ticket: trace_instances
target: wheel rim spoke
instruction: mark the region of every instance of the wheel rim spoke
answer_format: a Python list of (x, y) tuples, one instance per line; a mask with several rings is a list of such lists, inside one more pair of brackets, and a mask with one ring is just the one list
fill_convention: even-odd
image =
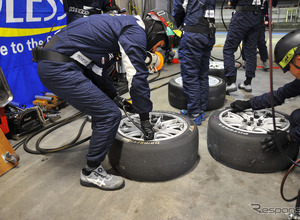
[[(255, 133), (266, 133), (269, 131), (273, 130), (273, 123), (272, 112), (269, 110), (263, 109), (265, 110), (259, 110), (253, 111), (247, 110), (243, 112), (233, 113), (228, 109), (220, 113), (219, 117), (221, 122), (231, 128), (238, 130), (242, 132)], [(276, 128), (280, 130), (287, 130), (290, 125), (288, 120), (280, 113), (276, 113), (275, 118)]]
[[(150, 121), (155, 131), (154, 141), (157, 140), (165, 140), (174, 138), (180, 135), (187, 130), (187, 123), (183, 117), (175, 114), (160, 112), (150, 112)], [(122, 135), (128, 138), (136, 140), (143, 140), (143, 133), (126, 117), (121, 120), (118, 132)], [(140, 126), (139, 114), (133, 114), (135, 115), (130, 115), (131, 119)]]

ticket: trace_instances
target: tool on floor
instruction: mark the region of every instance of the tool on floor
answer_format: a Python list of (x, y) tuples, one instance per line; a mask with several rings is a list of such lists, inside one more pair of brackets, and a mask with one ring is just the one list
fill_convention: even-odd
[(162, 67), (164, 63), (164, 59), (161, 53), (157, 51), (154, 53), (148, 51), (147, 54), (147, 56), (145, 62), (148, 68), (150, 73), (156, 72), (160, 70)]
[(43, 127), (43, 126), (46, 121), (42, 110), (39, 106), (35, 106), (30, 108), (24, 109), (19, 108), (9, 104), (6, 107), (6, 115), (10, 132), (9, 134), (13, 139), (17, 140), (21, 137), (25, 135), (29, 134)]
[(47, 110), (55, 110), (57, 111), (66, 106), (66, 102), (62, 99), (55, 95), (55, 94), (47, 92), (43, 92), (42, 95), (37, 95), (36, 94), (35, 99), (33, 102), (34, 105), (37, 106), (41, 107), (44, 111)]

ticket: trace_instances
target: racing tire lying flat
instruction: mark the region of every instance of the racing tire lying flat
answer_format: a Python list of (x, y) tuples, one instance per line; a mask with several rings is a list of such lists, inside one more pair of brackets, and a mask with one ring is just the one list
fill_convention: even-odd
[[(261, 141), (267, 137), (267, 131), (273, 130), (272, 112), (266, 109), (257, 111), (246, 111), (239, 113), (232, 113), (230, 108), (225, 108), (214, 112), (210, 115), (207, 130), (207, 142), (209, 152), (213, 158), (224, 165), (238, 170), (255, 173), (268, 173), (280, 171), (288, 168), (292, 163), (282, 155), (278, 149), (272, 152), (263, 152), (261, 149)], [(282, 113), (275, 112), (276, 122), (276, 126), (278, 130), (288, 130), (290, 125), (286, 115)], [(291, 144), (287, 146), (283, 146), (284, 151), (291, 159), (295, 160), (299, 152), (299, 145), (295, 144)]]
[(225, 74), (224, 63), (220, 61), (210, 61), (209, 68), (209, 70), (208, 75), (209, 75), (221, 78), (224, 80), (226, 79)]
[[(209, 76), (209, 84), (208, 103), (206, 109), (206, 111), (214, 110), (220, 108), (224, 105), (226, 98), (226, 85), (224, 80), (219, 77), (211, 76)], [(168, 99), (171, 106), (178, 109), (187, 109), (187, 97), (183, 90), (182, 79), (182, 77), (175, 77), (170, 80), (168, 84)]]
[[(122, 176), (126, 178), (138, 181), (151, 182), (167, 181), (178, 177), (192, 170), (200, 159), (198, 152), (198, 130), (196, 124), (186, 116), (171, 112), (157, 111), (150, 112), (150, 120), (156, 131), (154, 140), (144, 142), (142, 133), (125, 115), (122, 119), (114, 142), (108, 153), (109, 160), (113, 168)], [(131, 114), (131, 119), (140, 125), (138, 114)]]

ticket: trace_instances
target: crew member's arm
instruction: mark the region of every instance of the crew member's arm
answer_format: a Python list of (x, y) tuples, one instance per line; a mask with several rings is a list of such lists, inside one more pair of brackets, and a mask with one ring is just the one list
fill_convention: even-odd
[(131, 26), (125, 29), (119, 38), (119, 46), (121, 54), (122, 60), (126, 73), (126, 74), (130, 96), (132, 100), (132, 104), (134, 111), (140, 115), (141, 125), (144, 131), (145, 135), (145, 140), (150, 140), (154, 138), (154, 131), (152, 126), (149, 121), (149, 114), (152, 110), (152, 103), (150, 99), (150, 91), (149, 84), (147, 79), (149, 72), (145, 62), (146, 56), (146, 39), (145, 32), (143, 28), (139, 26)]
[(177, 25), (177, 27), (179, 27), (183, 24), (185, 15), (186, 13), (187, 8), (187, 4), (184, 4), (184, 0), (174, 0), (173, 6), (173, 10), (172, 15), (174, 18)]

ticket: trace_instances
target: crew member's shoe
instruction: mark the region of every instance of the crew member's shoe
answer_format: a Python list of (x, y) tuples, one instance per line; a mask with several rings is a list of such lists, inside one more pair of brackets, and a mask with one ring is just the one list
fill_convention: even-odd
[(237, 91), (237, 87), (235, 83), (233, 83), (229, 85), (226, 85), (226, 92), (228, 93), (232, 92)]
[(199, 116), (194, 117), (191, 115), (189, 115), (187, 110), (184, 109), (180, 111), (180, 114), (185, 115), (192, 119), (197, 125), (201, 125), (203, 120), (204, 122), (206, 118), (205, 117), (205, 113), (203, 112), (198, 115)]
[(262, 63), (264, 64), (262, 66), (264, 71), (268, 71), (269, 69), (269, 61), (268, 60)]
[(243, 83), (239, 83), (238, 86), (239, 89), (242, 89), (246, 91), (247, 92), (252, 92), (252, 88), (251, 84), (246, 85)]
[(81, 172), (80, 179), (80, 183), (82, 186), (91, 187), (95, 187), (104, 190), (117, 190), (122, 188), (125, 186), (125, 182), (123, 178), (115, 175), (109, 174), (105, 171), (101, 165), (100, 166), (91, 171), (92, 172), (88, 175), (84, 175), (82, 170)]
[(246, 68), (246, 61), (243, 61), (242, 64), (242, 66), (245, 70)]

